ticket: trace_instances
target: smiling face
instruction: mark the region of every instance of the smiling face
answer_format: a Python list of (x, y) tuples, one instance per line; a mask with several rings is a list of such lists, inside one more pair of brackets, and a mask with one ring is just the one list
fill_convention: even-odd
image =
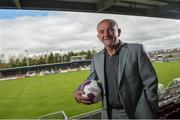
[(97, 27), (97, 34), (98, 32), (97, 36), (102, 43), (104, 44), (105, 48), (112, 47), (116, 46), (119, 42), (118, 38), (120, 35), (120, 30), (115, 22), (115, 21), (108, 20), (104, 20), (100, 22)]

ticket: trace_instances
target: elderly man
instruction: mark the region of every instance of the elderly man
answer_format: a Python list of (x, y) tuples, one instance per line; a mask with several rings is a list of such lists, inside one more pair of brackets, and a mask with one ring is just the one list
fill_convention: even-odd
[[(87, 80), (98, 80), (102, 83), (103, 89), (103, 97), (102, 104), (103, 102), (102, 115), (102, 119), (112, 119), (131, 118), (135, 119), (148, 118), (152, 119), (157, 117), (158, 101), (157, 90), (157, 86), (158, 80), (155, 71), (146, 54), (141, 44), (132, 44), (124, 43), (118, 39), (120, 35), (121, 31), (118, 26), (117, 22), (111, 19), (103, 19), (97, 26), (97, 36), (104, 46), (103, 50), (96, 54), (92, 60), (91, 68), (91, 72)], [(78, 88), (74, 95), (76, 100), (80, 103), (89, 104), (87, 105), (93, 104), (85, 97), (80, 96), (84, 92)]]

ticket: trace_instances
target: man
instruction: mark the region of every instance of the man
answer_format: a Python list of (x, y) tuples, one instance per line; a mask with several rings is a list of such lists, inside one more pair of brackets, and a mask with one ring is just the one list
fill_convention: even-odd
[[(156, 74), (144, 50), (142, 45), (138, 44), (130, 44), (124, 43), (117, 38), (120, 36), (121, 31), (118, 27), (118, 25), (115, 20), (109, 19), (103, 19), (97, 26), (97, 36), (104, 45), (104, 50), (96, 54), (92, 60), (91, 68), (91, 72), (87, 80), (100, 80), (102, 84), (103, 88), (103, 97), (102, 104), (103, 102), (102, 115), (102, 119), (112, 119), (131, 118), (135, 119), (151, 118), (149, 119), (157, 118), (158, 101), (157, 92), (157, 84), (158, 82)], [(84, 92), (79, 89), (75, 93), (75, 99), (80, 103), (89, 104), (93, 104), (86, 98), (80, 95)]]

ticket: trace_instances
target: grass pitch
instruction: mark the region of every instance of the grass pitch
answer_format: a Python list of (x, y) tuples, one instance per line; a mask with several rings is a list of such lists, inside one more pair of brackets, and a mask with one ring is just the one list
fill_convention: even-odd
[[(73, 94), (78, 85), (84, 81), (88, 75), (89, 71), (78, 71), (76, 72), (72, 72), (60, 74), (56, 74), (44, 76), (38, 76), (20, 79), (14, 80), (4, 81), (0, 81), (0, 118), (3, 119), (37, 119), (46, 114), (47, 114), (59, 111), (65, 111), (68, 117), (71, 117), (79, 114), (97, 109), (101, 107), (100, 103), (88, 106), (88, 105), (77, 104), (73, 97)], [(158, 75), (159, 81), (161, 83), (168, 85), (169, 81), (175, 78), (180, 77), (180, 61), (178, 62), (157, 63), (153, 63), (153, 64)]]
[(175, 61), (177, 62), (157, 62), (153, 63), (153, 65), (155, 68), (159, 81), (159, 83), (161, 83), (165, 85), (166, 86), (168, 85), (170, 81), (176, 78), (179, 78), (180, 76), (180, 61)]
[(62, 74), (58, 74), (43, 76), (30, 77), (28, 78), (14, 80), (8, 81), (1, 81), (0, 84), (0, 118), (6, 118), (21, 119), (19, 118), (27, 119), (38, 118), (46, 114), (53, 113), (51, 112), (64, 111), (67, 115), (68, 116), (73, 116), (81, 113), (90, 111), (99, 108), (100, 104), (97, 104), (90, 106), (85, 105), (77, 104), (73, 97), (73, 94), (75, 90), (80, 83), (85, 80), (89, 72), (87, 71), (80, 71), (78, 72), (71, 72)]

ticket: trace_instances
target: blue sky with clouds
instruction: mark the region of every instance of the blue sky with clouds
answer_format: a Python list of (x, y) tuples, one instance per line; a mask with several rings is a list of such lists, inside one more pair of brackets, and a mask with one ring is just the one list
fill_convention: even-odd
[(100, 41), (97, 39), (96, 26), (101, 19), (109, 18), (113, 19), (117, 21), (122, 32), (120, 38), (123, 42), (136, 43), (143, 44), (148, 51), (161, 49), (176, 48), (180, 48), (180, 20), (145, 17), (130, 16), (124, 15), (106, 14), (88, 13), (74, 12), (52, 11), (45, 11), (23, 10), (0, 10), (0, 54), (4, 54), (7, 56), (17, 55), (15, 56), (24, 55), (26, 48), (30, 54), (37, 54), (49, 51), (49, 52), (63, 50), (64, 52), (71, 51), (87, 50), (96, 48), (101, 50), (103, 47)]
[(33, 17), (38, 16), (47, 16), (49, 12), (47, 11), (42, 11), (38, 10), (40, 11), (36, 10), (21, 10), (7, 9), (0, 9), (0, 19), (13, 19), (18, 17), (27, 16), (33, 16), (31, 17), (35, 16)]

